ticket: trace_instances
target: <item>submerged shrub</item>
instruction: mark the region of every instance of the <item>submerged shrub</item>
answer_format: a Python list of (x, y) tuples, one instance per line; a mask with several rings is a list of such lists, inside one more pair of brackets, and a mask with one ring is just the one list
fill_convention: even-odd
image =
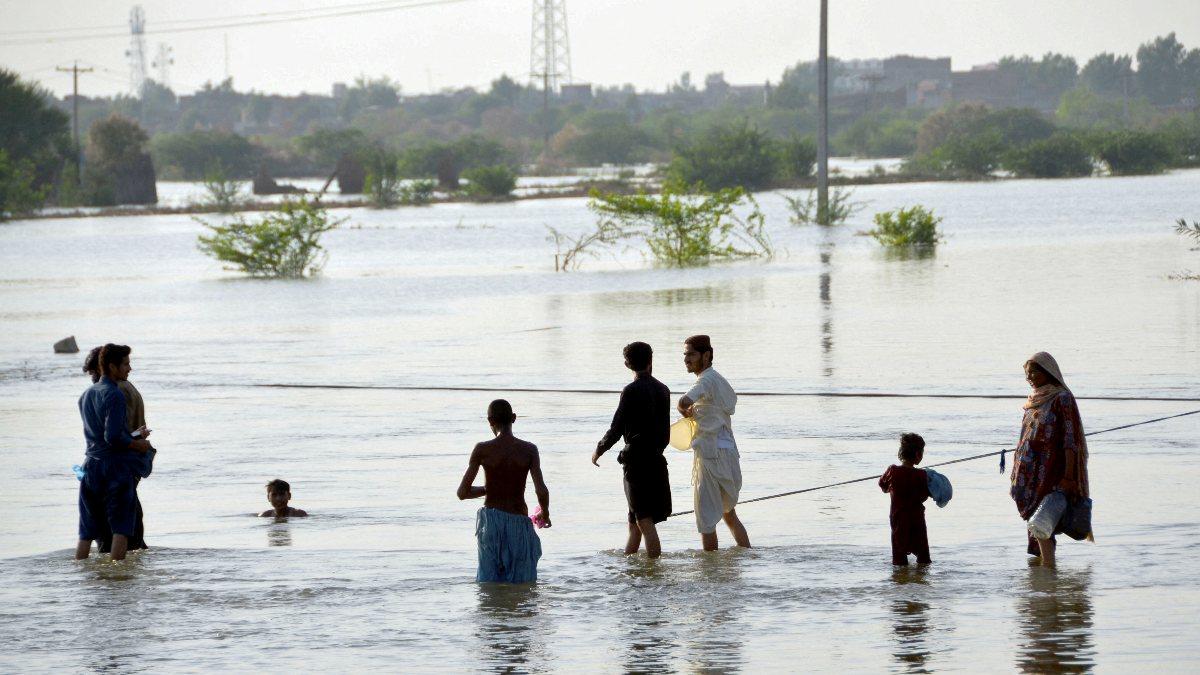
[(833, 186), (829, 190), (826, 208), (823, 213), (819, 205), (816, 189), (809, 191), (805, 197), (784, 197), (791, 211), (790, 222), (799, 227), (813, 224), (828, 225), (839, 225), (864, 208), (865, 204), (851, 200), (854, 190)]
[[(754, 199), (740, 188), (730, 188), (711, 193), (703, 192), (687, 195), (667, 188), (658, 196), (644, 194), (626, 195), (593, 193), (588, 207), (599, 216), (597, 231), (604, 234), (596, 239), (603, 244), (632, 239), (641, 240), (658, 263), (673, 267), (701, 265), (714, 260), (773, 256), (773, 248), (765, 229), (765, 218)], [(750, 213), (743, 218), (735, 213), (735, 208), (742, 205), (750, 206)]]
[(1003, 167), (1021, 177), (1052, 178), (1090, 176), (1093, 170), (1092, 156), (1085, 144), (1076, 135), (1060, 134), (1046, 139), (1033, 141), (1023, 147), (1013, 149), (1005, 158)]
[(435, 181), (427, 179), (417, 179), (401, 186), (398, 193), (399, 203), (403, 205), (427, 205), (431, 203), (433, 198), (436, 185)]
[(1100, 159), (1107, 164), (1113, 175), (1139, 175), (1160, 173), (1174, 162), (1174, 151), (1163, 135), (1154, 132), (1125, 130), (1103, 135), (1097, 140), (1097, 153)]
[(287, 201), (254, 223), (241, 216), (229, 223), (211, 224), (197, 218), (212, 234), (198, 236), (198, 248), (206, 254), (232, 266), (225, 269), (241, 271), (255, 277), (282, 278), (301, 278), (318, 274), (328, 257), (319, 241), (322, 234), (339, 226), (346, 219), (331, 219), (318, 203), (301, 198), (295, 201)]
[(467, 169), (462, 173), (462, 177), (468, 181), (467, 192), (471, 197), (490, 199), (501, 199), (508, 198), (516, 185), (516, 173), (506, 165), (494, 165)]
[(208, 204), (212, 205), (219, 213), (231, 213), (236, 211), (243, 199), (241, 187), (236, 180), (232, 179), (222, 165), (216, 164), (207, 171), (203, 180), (203, 184), (206, 194)]
[(937, 227), (942, 219), (920, 205), (877, 213), (873, 219), (877, 227), (867, 233), (882, 245), (890, 247), (926, 246), (934, 246), (942, 239)]

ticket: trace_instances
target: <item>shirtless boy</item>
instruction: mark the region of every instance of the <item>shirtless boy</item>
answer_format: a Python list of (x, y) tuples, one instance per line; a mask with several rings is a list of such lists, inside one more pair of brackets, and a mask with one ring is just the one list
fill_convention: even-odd
[[(541, 556), (541, 544), (529, 517), (524, 495), (527, 476), (532, 478), (541, 510), (539, 521), (544, 528), (551, 525), (549, 511), (549, 492), (542, 475), (537, 446), (513, 436), (512, 426), (516, 418), (507, 400), (498, 399), (489, 404), (487, 418), (495, 439), (476, 444), (471, 454), (468, 467), (457, 490), (459, 500), (484, 497), (484, 506), (477, 512), (476, 527), (478, 558), (477, 582), (526, 583), (536, 581), (538, 560)], [(484, 470), (485, 486), (472, 485), (481, 466)]]
[(260, 517), (274, 517), (278, 518), (291, 517), (303, 517), (308, 515), (306, 511), (288, 505), (291, 498), (290, 483), (281, 479), (274, 479), (266, 485), (268, 500), (273, 508), (260, 513)]

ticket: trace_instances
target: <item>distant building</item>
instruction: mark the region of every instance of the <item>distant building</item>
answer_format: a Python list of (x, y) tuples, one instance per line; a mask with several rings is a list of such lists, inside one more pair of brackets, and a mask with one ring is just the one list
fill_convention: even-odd
[(566, 104), (575, 104), (588, 105), (593, 100), (593, 90), (591, 84), (563, 84), (560, 88), (560, 100)]
[(348, 87), (345, 83), (337, 82), (332, 85), (332, 98), (337, 99), (343, 99), (347, 94)]
[(995, 63), (981, 66), (976, 66), (968, 71), (956, 72), (952, 73), (952, 97), (955, 102), (964, 103), (977, 103), (999, 108), (1016, 105), (1021, 96), (1019, 80), (1012, 74), (1001, 72)]
[(882, 78), (879, 82), (878, 89), (887, 91), (914, 86), (926, 81), (932, 81), (949, 87), (952, 79), (951, 62), (950, 57), (928, 58), (905, 55), (900, 55), (884, 59), (882, 65)]

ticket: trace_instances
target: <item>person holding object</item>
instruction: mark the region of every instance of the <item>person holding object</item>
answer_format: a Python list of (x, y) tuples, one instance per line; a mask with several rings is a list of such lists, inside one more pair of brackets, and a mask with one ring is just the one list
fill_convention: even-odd
[(695, 335), (686, 339), (684, 345), (684, 360), (687, 371), (697, 376), (696, 384), (678, 401), (678, 410), (684, 416), (696, 419), (696, 430), (692, 445), (694, 455), (692, 475), (696, 522), (704, 550), (717, 551), (718, 541), (715, 528), (718, 521), (724, 520), (739, 547), (751, 547), (748, 535), (735, 510), (742, 483), (739, 453), (731, 430), (731, 417), (735, 410), (737, 397), (731, 385), (712, 367), (714, 352), (708, 335)]
[[(476, 444), (457, 491), (459, 500), (485, 497), (484, 506), (477, 512), (476, 531), (478, 550), (477, 582), (527, 583), (537, 580), (537, 563), (542, 554), (540, 540), (529, 517), (524, 495), (527, 477), (532, 478), (541, 511), (541, 526), (550, 528), (549, 492), (542, 475), (538, 450), (535, 445), (514, 436), (512, 428), (516, 418), (509, 401), (498, 399), (491, 402), (487, 410), (487, 418), (495, 439)], [(485, 486), (471, 485), (481, 466), (485, 472)]]
[[(1089, 498), (1088, 455), (1087, 446), (1078, 406), (1071, 391), (1066, 386), (1057, 362), (1047, 352), (1038, 352), (1024, 363), (1025, 377), (1032, 390), (1023, 407), (1024, 411), (1020, 439), (1014, 454), (1010, 493), (1023, 520), (1029, 521), (1044, 499), (1055, 491), (1061, 491), (1068, 501)], [(1043, 565), (1055, 565), (1056, 542), (1052, 533), (1048, 537), (1039, 538), (1029, 533), (1027, 550), (1029, 554), (1040, 557)]]
[(634, 373), (634, 380), (623, 388), (618, 406), (608, 430), (599, 442), (591, 458), (593, 464), (599, 467), (599, 459), (622, 437), (626, 446), (618, 455), (617, 461), (623, 466), (623, 483), (628, 506), (628, 540), (624, 551), (626, 555), (637, 553), (644, 536), (647, 556), (654, 559), (661, 555), (661, 545), (655, 525), (669, 518), (672, 505), (667, 463), (664, 454), (670, 432), (670, 390), (652, 375), (652, 347), (644, 342), (633, 342), (624, 347), (625, 366)]
[(919, 565), (927, 565), (931, 563), (923, 502), (930, 497), (927, 472), (915, 466), (922, 461), (925, 441), (919, 434), (906, 433), (901, 436), (897, 456), (902, 464), (889, 466), (877, 482), (882, 491), (891, 495), (889, 521), (891, 528), (892, 564), (898, 566), (908, 566), (908, 554), (915, 554)]
[(74, 558), (83, 560), (90, 555), (92, 541), (111, 536), (111, 559), (119, 561), (125, 558), (130, 539), (135, 536), (137, 519), (137, 481), (144, 464), (142, 455), (152, 449), (147, 439), (151, 432), (143, 426), (135, 430), (140, 438), (135, 438), (127, 428), (126, 398), (116, 384), (126, 379), (131, 371), (129, 346), (110, 344), (103, 345), (98, 355), (100, 378), (78, 399), (87, 447), (79, 494), (79, 539)]

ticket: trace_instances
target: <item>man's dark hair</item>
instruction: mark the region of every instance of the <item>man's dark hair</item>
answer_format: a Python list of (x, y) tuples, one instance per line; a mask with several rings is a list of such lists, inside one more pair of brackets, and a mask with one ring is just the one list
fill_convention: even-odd
[(489, 405), (487, 411), (487, 417), (490, 422), (494, 422), (500, 424), (512, 424), (514, 415), (511, 405), (506, 399), (495, 399)]
[(689, 337), (685, 340), (685, 344), (691, 347), (698, 352), (702, 354), (706, 352), (712, 354), (715, 360), (715, 354), (709, 336), (701, 334), (702, 335), (694, 335)]
[(276, 494), (283, 493), (290, 494), (290, 484), (286, 481), (278, 478), (272, 480), (266, 484), (266, 489), (268, 494)]
[(124, 345), (120, 345), (109, 343), (101, 347), (98, 357), (101, 375), (108, 375), (110, 368), (116, 368), (121, 366), (124, 361), (131, 354), (131, 347)]
[(623, 354), (629, 368), (637, 372), (643, 371), (651, 364), (652, 356), (652, 347), (647, 343), (638, 341), (627, 344), (623, 350)]
[(90, 350), (83, 363), (82, 370), (91, 377), (93, 383), (97, 382), (101, 376), (99, 361), (100, 353), (103, 347), (97, 346)]
[(919, 435), (915, 433), (906, 433), (901, 435), (898, 456), (899, 459), (916, 463), (921, 458), (925, 444), (924, 439)]

